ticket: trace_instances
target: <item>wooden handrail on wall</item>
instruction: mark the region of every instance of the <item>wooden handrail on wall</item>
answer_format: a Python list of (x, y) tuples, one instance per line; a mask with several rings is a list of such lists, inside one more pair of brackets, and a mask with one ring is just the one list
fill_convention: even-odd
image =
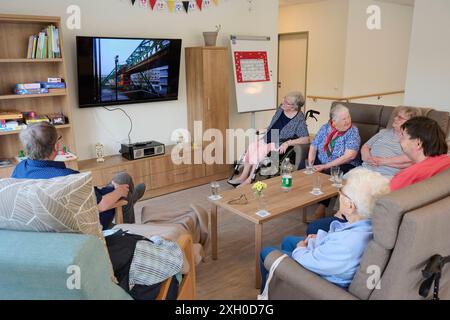
[(382, 96), (395, 95), (399, 94), (403, 94), (406, 92), (403, 90), (401, 91), (396, 91), (379, 93), (369, 94), (368, 95), (354, 96), (340, 98), (336, 97), (316, 96), (307, 96), (307, 98), (312, 99), (315, 101), (320, 100), (344, 101), (350, 102), (352, 100), (364, 99), (367, 98), (376, 97), (380, 100)]

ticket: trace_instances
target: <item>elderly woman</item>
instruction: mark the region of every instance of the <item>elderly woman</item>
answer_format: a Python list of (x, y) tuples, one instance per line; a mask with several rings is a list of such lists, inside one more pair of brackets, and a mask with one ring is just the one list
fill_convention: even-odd
[[(322, 171), (329, 174), (332, 167), (339, 165), (342, 172), (346, 173), (352, 169), (360, 165), (360, 161), (358, 156), (361, 140), (357, 127), (352, 125), (351, 117), (348, 108), (341, 104), (335, 104), (330, 111), (330, 119), (328, 123), (322, 126), (311, 145), (309, 152), (308, 159), (310, 165), (315, 164), (314, 171)], [(326, 208), (329, 203), (329, 199), (320, 203), (315, 212), (315, 218), (318, 219), (324, 217)]]
[(277, 151), (281, 154), (285, 153), (288, 147), (296, 145), (309, 143), (309, 136), (303, 112), (300, 110), (305, 102), (303, 95), (299, 92), (291, 92), (284, 97), (283, 102), (276, 112), (265, 134), (263, 139), (254, 142), (250, 144), (244, 158), (244, 168), (241, 174), (237, 179), (229, 180), (228, 183), (235, 186), (250, 184), (252, 176), (257, 164), (264, 159), (269, 152), (273, 151)]
[(409, 168), (413, 163), (403, 151), (400, 142), (402, 131), (401, 127), (407, 120), (421, 115), (418, 109), (411, 107), (399, 106), (394, 111), (394, 120), (391, 128), (382, 130), (374, 136), (366, 143), (362, 146), (361, 153), (363, 162), (362, 166), (369, 169), (380, 173), (388, 177), (393, 177), (402, 169)]
[[(388, 178), (364, 168), (357, 168), (348, 173), (347, 183), (340, 192), (340, 214), (345, 218), (346, 222), (333, 221), (328, 232), (321, 230), (315, 235), (310, 235), (306, 238), (289, 236), (284, 239), (281, 245), (281, 250), (305, 268), (317, 274), (323, 278), (343, 288), (348, 288), (359, 266), (366, 247), (373, 237), (371, 219), (376, 200), (390, 191)], [(264, 260), (271, 251), (279, 249), (275, 247), (266, 247), (261, 252), (261, 265), (262, 283), (265, 284), (267, 272), (264, 266)]]
[[(393, 114), (394, 120), (391, 128), (382, 130), (368, 141), (361, 149), (362, 158), (363, 162), (362, 166), (372, 171), (378, 172), (383, 175), (390, 178), (398, 173), (402, 169), (406, 168), (412, 165), (413, 163), (401, 148), (400, 140), (402, 131), (401, 127), (408, 119), (419, 116), (420, 112), (417, 108), (400, 106), (395, 109)], [(332, 221), (343, 221), (341, 215), (337, 214), (331, 217), (328, 217), (317, 220), (309, 224), (305, 234), (315, 234), (319, 230), (328, 231)]]

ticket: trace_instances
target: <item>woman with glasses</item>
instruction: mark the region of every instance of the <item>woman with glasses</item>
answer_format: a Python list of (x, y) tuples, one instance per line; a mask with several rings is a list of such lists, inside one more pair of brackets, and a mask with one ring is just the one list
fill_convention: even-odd
[(259, 130), (258, 134), (264, 134), (264, 138), (251, 143), (244, 157), (244, 168), (241, 174), (237, 179), (229, 180), (228, 183), (235, 186), (250, 184), (252, 176), (257, 164), (263, 160), (270, 151), (277, 151), (283, 155), (289, 147), (292, 146), (309, 143), (309, 135), (303, 112), (300, 110), (305, 102), (303, 95), (299, 92), (291, 92), (285, 96), (282, 103), (274, 115), (268, 128), (263, 130)]
[[(395, 176), (400, 170), (408, 167), (413, 164), (412, 160), (405, 154), (401, 146), (400, 141), (402, 131), (401, 126), (408, 120), (421, 114), (418, 108), (399, 106), (393, 112), (393, 118), (392, 127), (382, 130), (374, 136), (366, 143), (362, 146), (361, 153), (363, 162), (362, 166), (368, 169), (379, 173), (389, 178)], [(337, 215), (331, 217), (327, 217), (311, 222), (308, 226), (306, 234), (315, 234), (320, 230), (328, 231), (331, 223), (336, 220), (341, 221)]]
[(413, 163), (403, 151), (400, 142), (401, 134), (402, 132), (401, 127), (407, 120), (421, 115), (418, 109), (411, 107), (399, 106), (394, 110), (392, 127), (382, 130), (374, 136), (366, 143), (362, 146), (361, 153), (363, 162), (362, 166), (371, 170), (378, 172), (387, 177), (393, 177), (402, 169), (409, 168)]
[[(328, 232), (321, 230), (316, 234), (310, 235), (306, 238), (302, 237), (289, 236), (284, 239), (281, 245), (281, 251), (293, 259), (305, 268), (317, 274), (323, 278), (343, 288), (348, 288), (359, 266), (366, 247), (373, 237), (371, 218), (377, 199), (390, 192), (389, 179), (377, 173), (364, 168), (358, 168), (349, 172), (347, 182), (340, 192), (340, 207), (339, 212), (344, 221), (333, 221)], [(261, 265), (262, 283), (265, 284), (267, 272), (264, 266), (264, 260), (271, 251), (280, 249), (274, 247), (266, 247), (261, 252)]]

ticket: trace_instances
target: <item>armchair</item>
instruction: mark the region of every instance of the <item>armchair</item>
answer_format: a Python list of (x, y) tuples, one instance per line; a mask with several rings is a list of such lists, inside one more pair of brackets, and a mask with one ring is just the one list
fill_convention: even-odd
[[(378, 200), (372, 219), (374, 237), (367, 247), (358, 270), (348, 291), (342, 289), (303, 268), (300, 264), (289, 258), (283, 260), (275, 271), (269, 286), (269, 299), (297, 299), (301, 300), (314, 299), (374, 300), (397, 299), (425, 299), (419, 295), (419, 289), (423, 279), (422, 272), (431, 257), (436, 254), (444, 256), (450, 255), (450, 235), (448, 231), (450, 227), (450, 183), (450, 169), (425, 181), (413, 185), (385, 196)], [(440, 299), (450, 299), (450, 271), (448, 267), (443, 269), (440, 292)], [(275, 251), (266, 257), (264, 264), (267, 270), (282, 253)]]

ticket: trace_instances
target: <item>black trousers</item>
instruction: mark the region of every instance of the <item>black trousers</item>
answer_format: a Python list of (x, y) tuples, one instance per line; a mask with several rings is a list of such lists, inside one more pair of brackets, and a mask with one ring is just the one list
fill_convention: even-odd
[[(114, 271), (115, 276), (119, 282), (119, 286), (123, 288), (127, 292), (136, 300), (155, 300), (160, 291), (162, 282), (149, 286), (141, 285), (136, 285), (129, 291), (129, 271), (132, 261), (137, 241), (145, 240), (150, 241), (146, 238), (138, 235), (133, 235), (119, 230), (119, 231), (109, 236), (105, 237), (105, 239)], [(173, 276), (166, 300), (176, 300), (178, 293), (178, 282), (175, 276)]]

